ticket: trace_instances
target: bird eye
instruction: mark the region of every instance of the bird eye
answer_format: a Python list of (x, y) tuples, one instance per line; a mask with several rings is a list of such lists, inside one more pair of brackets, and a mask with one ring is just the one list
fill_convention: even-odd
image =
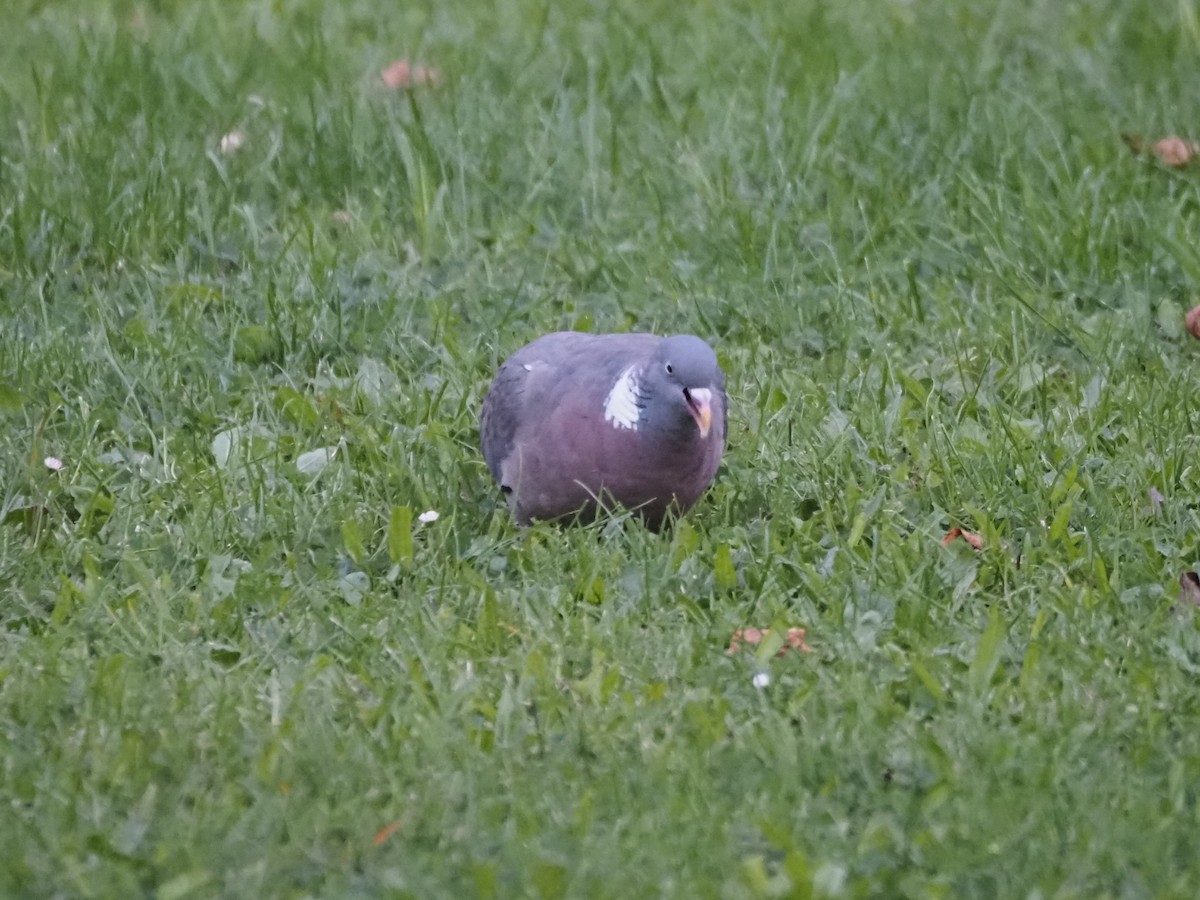
[(668, 363), (665, 366), (665, 370), (668, 375), (673, 374), (674, 370), (672, 364)]

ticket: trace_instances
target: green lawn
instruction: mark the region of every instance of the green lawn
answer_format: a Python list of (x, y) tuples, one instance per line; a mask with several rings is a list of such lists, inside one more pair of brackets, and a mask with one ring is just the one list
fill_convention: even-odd
[[(0, 897), (1115, 897), (1192, 897), (1200, 878), (1200, 627), (1175, 584), (1200, 558), (1200, 352), (1182, 323), (1200, 293), (1200, 173), (1132, 156), (1119, 135), (1200, 137), (1200, 12), (1191, 0), (855, 0), (385, 3), (381, 1), (16, 3), (6, 17), (0, 89)], [(717, 347), (731, 387), (730, 442), (716, 485), (687, 518), (660, 536), (619, 518), (581, 529), (514, 527), (478, 452), (478, 407), (497, 363), (535, 335), (560, 328), (697, 332)], [(804, 626), (811, 654), (725, 653), (733, 630)], [(399, 57), (437, 67), (437, 83), (390, 90), (379, 73)], [(983, 551), (941, 539), (954, 526), (980, 533)]]

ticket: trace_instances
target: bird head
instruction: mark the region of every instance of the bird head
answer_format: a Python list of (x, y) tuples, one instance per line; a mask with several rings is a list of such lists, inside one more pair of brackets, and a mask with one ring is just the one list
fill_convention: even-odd
[(650, 365), (649, 376), (670, 402), (679, 403), (695, 423), (702, 439), (708, 438), (712, 425), (714, 395), (723, 381), (716, 355), (710, 346), (698, 337), (687, 335), (678, 335), (664, 339)]

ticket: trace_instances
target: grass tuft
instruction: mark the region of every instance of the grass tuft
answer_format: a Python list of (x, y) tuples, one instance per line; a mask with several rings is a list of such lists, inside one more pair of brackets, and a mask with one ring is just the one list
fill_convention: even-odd
[[(1197, 879), (1200, 629), (1177, 579), (1200, 564), (1199, 376), (1183, 321), (1200, 277), (1197, 175), (1129, 155), (1120, 133), (1194, 138), (1196, 18), (1187, 2), (659, 3), (456, 4), (111, 2), (74, 9), (26, 1), (9, 12), (23, 52), (0, 57), (0, 753), (0, 894), (15, 896), (1189, 896)], [(582, 529), (514, 528), (477, 451), (478, 406), (497, 363), (536, 334), (561, 329), (691, 331), (712, 339), (731, 383), (730, 449), (715, 486), (690, 516), (658, 536), (618, 517)], [(736, 629), (805, 627), (810, 653), (725, 652)], [(392, 91), (379, 74), (400, 57), (438, 69), (439, 82)], [(942, 538), (954, 527), (980, 535), (982, 550)]]

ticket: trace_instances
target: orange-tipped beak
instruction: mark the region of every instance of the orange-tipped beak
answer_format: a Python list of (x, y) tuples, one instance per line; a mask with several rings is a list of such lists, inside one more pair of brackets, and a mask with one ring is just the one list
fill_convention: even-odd
[(711, 428), (712, 416), (711, 402), (713, 393), (707, 388), (685, 389), (685, 397), (688, 403), (691, 413), (697, 424), (702, 438), (707, 438)]

